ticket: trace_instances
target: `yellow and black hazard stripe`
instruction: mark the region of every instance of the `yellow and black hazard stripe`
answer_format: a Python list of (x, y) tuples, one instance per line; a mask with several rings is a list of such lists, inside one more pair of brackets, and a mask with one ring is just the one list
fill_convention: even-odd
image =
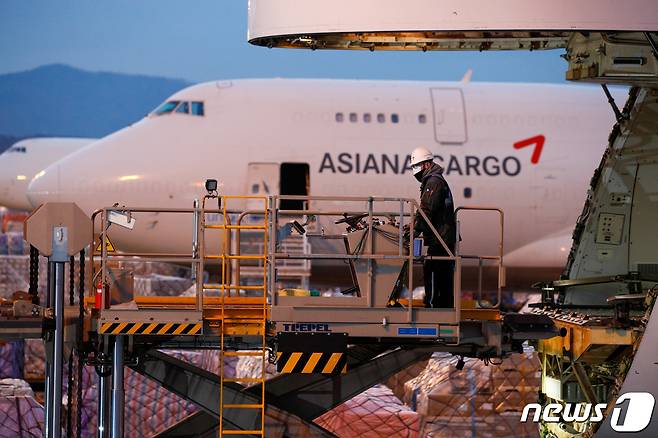
[(101, 325), (99, 332), (100, 334), (115, 335), (195, 335), (200, 334), (202, 327), (202, 323), (151, 323), (129, 322), (118, 323), (106, 322)]
[(311, 373), (334, 374), (344, 374), (347, 370), (347, 355), (343, 352), (315, 352), (311, 353), (307, 352), (277, 352), (277, 371), (283, 373), (298, 373), (307, 374)]

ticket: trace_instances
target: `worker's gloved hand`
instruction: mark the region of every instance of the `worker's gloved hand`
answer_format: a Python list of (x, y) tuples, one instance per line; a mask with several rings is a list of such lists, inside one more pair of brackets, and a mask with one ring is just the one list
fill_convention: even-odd
[(410, 227), (408, 224), (403, 226), (403, 236), (404, 240), (408, 242), (410, 239)]

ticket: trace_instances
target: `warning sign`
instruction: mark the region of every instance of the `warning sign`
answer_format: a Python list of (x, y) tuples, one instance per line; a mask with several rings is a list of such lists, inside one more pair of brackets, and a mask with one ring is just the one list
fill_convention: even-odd
[[(115, 247), (109, 238), (109, 236), (105, 235), (105, 244), (106, 252), (116, 252), (116, 248)], [(102, 250), (101, 241), (100, 242), (100, 237), (99, 235), (98, 242), (98, 243), (95, 249), (95, 252), (99, 252), (99, 254)]]

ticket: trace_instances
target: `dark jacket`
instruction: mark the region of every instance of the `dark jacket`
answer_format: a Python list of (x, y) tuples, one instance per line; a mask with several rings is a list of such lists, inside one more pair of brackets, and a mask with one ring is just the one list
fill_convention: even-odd
[[(420, 198), (420, 207), (429, 219), (449, 248), (453, 251), (455, 242), (456, 227), (454, 213), (454, 203), (450, 188), (443, 176), (443, 168), (434, 162), (432, 167), (428, 168), (423, 175), (420, 189), (421, 193)], [(415, 235), (418, 236), (422, 234), (428, 247), (430, 253), (444, 253), (443, 248), (419, 212), (417, 212), (414, 225)]]

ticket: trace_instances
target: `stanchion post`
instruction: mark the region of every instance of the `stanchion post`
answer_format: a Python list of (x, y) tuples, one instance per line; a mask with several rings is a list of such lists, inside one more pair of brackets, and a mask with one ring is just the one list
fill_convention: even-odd
[(112, 389), (111, 438), (123, 438), (124, 421), (124, 372), (123, 365), (124, 361), (123, 350), (123, 336), (115, 336), (113, 356), (113, 387)]

